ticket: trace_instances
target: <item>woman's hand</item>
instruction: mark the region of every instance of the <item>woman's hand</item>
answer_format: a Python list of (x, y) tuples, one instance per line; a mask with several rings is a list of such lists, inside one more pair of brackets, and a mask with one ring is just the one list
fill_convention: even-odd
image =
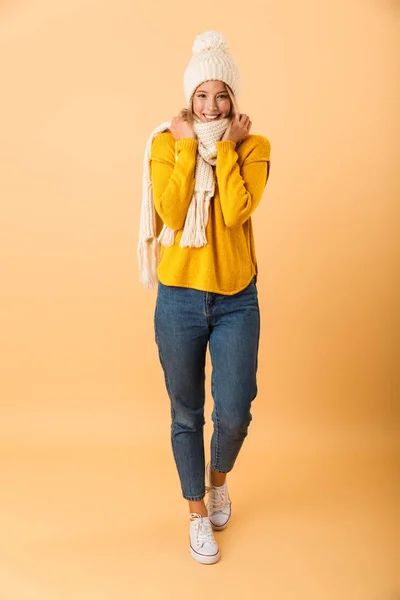
[(172, 118), (170, 130), (176, 141), (185, 138), (189, 138), (196, 139), (196, 135), (193, 128), (190, 124), (185, 117), (177, 116)]
[(231, 121), (226, 130), (220, 141), (231, 140), (237, 143), (241, 141), (246, 138), (249, 134), (250, 129), (252, 124), (248, 115), (244, 114), (237, 113)]

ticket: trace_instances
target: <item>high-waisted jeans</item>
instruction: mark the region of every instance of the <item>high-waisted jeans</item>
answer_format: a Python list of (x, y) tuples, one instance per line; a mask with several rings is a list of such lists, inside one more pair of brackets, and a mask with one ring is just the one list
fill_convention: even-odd
[(203, 428), (204, 422), (206, 349), (208, 342), (212, 366), (211, 387), (214, 404), (212, 418), (214, 426), (211, 441), (211, 466), (216, 471), (227, 473), (232, 469), (247, 433), (251, 419), (251, 403), (257, 394), (256, 374), (258, 365), (258, 352), (260, 332), (260, 316), (255, 276), (245, 289), (233, 295), (205, 292), (190, 288), (164, 285), (159, 281), (154, 320), (155, 336), (171, 408), (171, 443), (183, 495), (188, 500), (201, 500), (205, 495), (205, 461)]

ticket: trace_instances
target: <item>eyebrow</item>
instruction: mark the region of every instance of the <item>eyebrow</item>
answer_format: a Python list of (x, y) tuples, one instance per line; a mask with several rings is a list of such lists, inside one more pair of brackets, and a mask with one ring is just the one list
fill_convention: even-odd
[[(196, 93), (202, 92), (203, 93), (211, 93), (204, 90), (197, 90)], [(228, 92), (225, 90), (221, 90), (219, 92), (215, 92), (217, 93), (215, 94), (226, 93)]]

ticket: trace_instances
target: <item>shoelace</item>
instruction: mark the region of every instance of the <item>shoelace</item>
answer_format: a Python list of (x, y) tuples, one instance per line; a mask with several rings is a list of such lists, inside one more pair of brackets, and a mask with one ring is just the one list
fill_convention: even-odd
[(215, 544), (215, 542), (212, 529), (211, 524), (207, 517), (200, 518), (202, 517), (195, 516), (192, 520), (196, 522), (196, 536), (197, 542), (201, 548), (206, 542), (210, 543)]
[(229, 498), (226, 484), (217, 487), (213, 486), (206, 486), (206, 491), (210, 492), (208, 500), (208, 508), (211, 513), (221, 511), (231, 503)]

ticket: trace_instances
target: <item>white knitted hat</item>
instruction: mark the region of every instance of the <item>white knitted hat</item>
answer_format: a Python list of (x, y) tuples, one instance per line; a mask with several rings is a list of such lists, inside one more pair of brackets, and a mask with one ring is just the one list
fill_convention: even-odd
[(224, 82), (229, 85), (236, 98), (238, 96), (239, 88), (239, 75), (237, 67), (231, 55), (228, 51), (229, 46), (225, 37), (219, 32), (210, 30), (202, 33), (196, 37), (192, 48), (193, 54), (191, 59), (184, 73), (184, 92), (187, 105), (189, 106), (191, 98), (195, 90), (202, 82), (210, 80), (219, 80)]

